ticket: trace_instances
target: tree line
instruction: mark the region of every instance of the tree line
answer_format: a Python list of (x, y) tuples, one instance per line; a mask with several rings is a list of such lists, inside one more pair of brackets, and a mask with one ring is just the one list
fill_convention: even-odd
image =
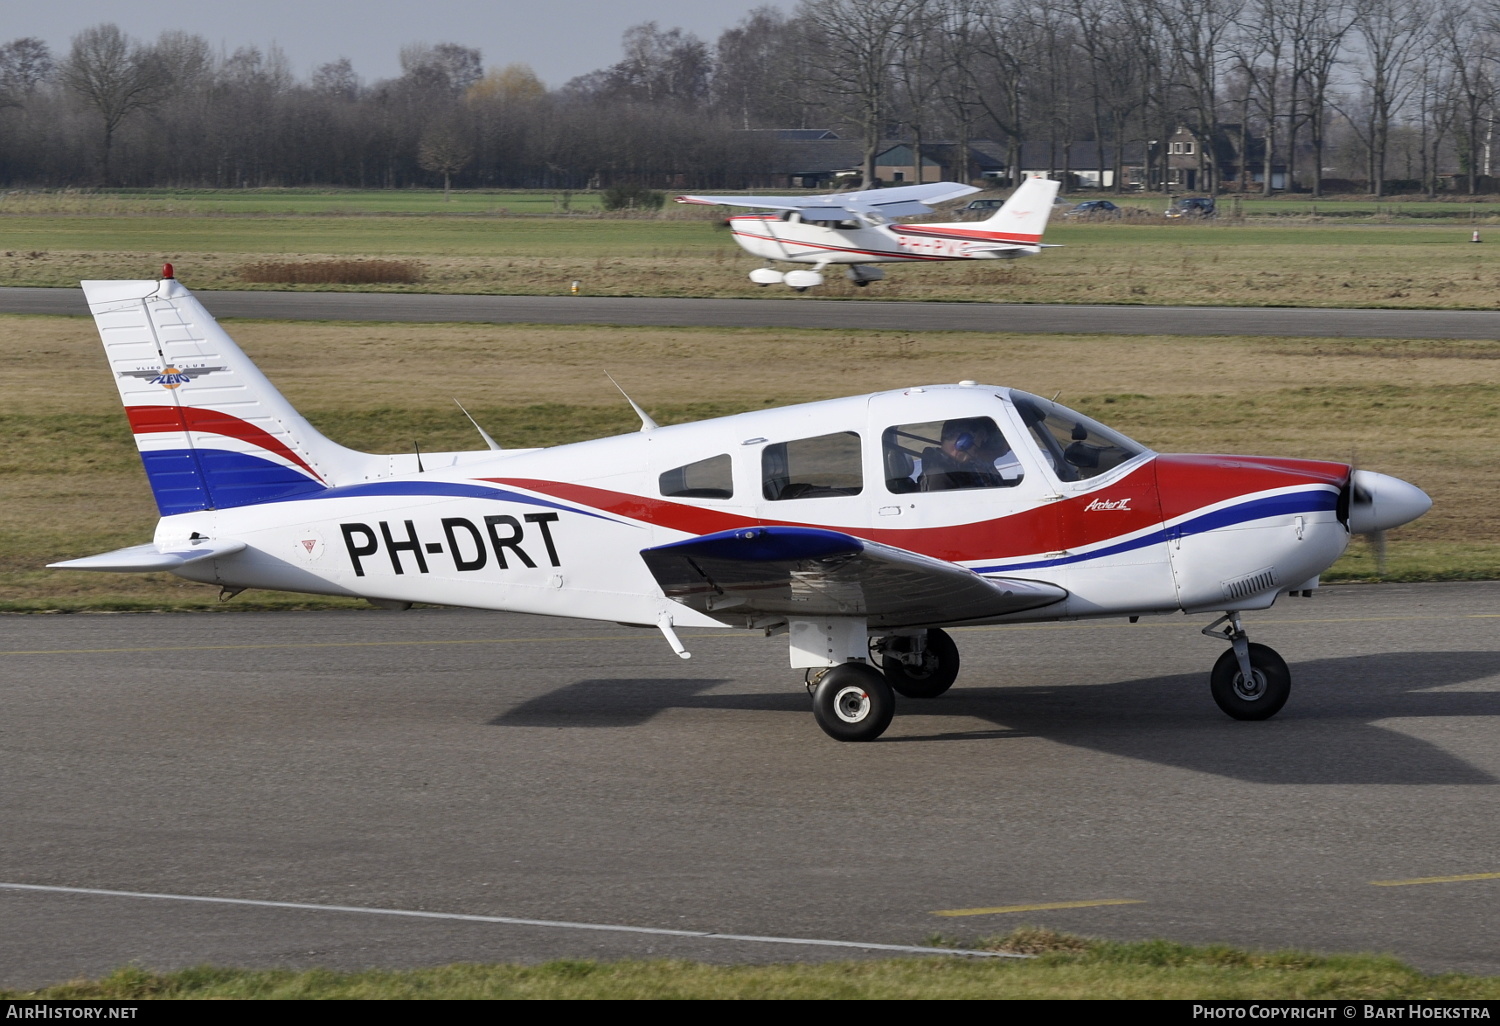
[(7, 186), (236, 187), (320, 185), (395, 188), (415, 186), (582, 189), (629, 182), (659, 187), (738, 188), (761, 183), (784, 164), (785, 145), (771, 129), (828, 128), (859, 144), (864, 180), (873, 180), (876, 153), (893, 139), (911, 144), (918, 160), (934, 144), (994, 139), (1019, 167), (1023, 145), (1042, 146), (1053, 165), (1089, 148), (1121, 189), (1128, 158), (1149, 164), (1148, 179), (1164, 179), (1167, 137), (1184, 125), (1205, 141), (1226, 135), (1260, 166), (1240, 162), (1239, 182), (1221, 181), (1212, 146), (1198, 146), (1200, 183), (1270, 191), (1278, 181), (1318, 194), (1328, 178), (1356, 180), (1379, 196), (1396, 180), (1432, 193), (1445, 175), (1469, 194), (1489, 187), (1500, 48), (1499, 0), (1148, 0), (803, 0), (790, 12), (758, 8), (712, 42), (650, 22), (626, 30), (619, 62), (548, 89), (524, 63), (486, 68), (481, 51), (455, 42), (402, 47), (399, 77), (366, 82), (346, 58), (332, 60), (300, 80), (277, 49), (216, 50), (202, 37), (174, 30), (140, 41), (110, 23), (83, 29), (64, 54), (31, 37), (0, 44), (0, 182)]

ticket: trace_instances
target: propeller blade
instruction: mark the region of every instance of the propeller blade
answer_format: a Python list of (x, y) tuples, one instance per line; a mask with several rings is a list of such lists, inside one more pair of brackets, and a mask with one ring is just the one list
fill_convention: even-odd
[(1377, 575), (1382, 578), (1386, 575), (1387, 559), (1386, 531), (1379, 529), (1368, 533), (1364, 536), (1369, 544), (1374, 556)]

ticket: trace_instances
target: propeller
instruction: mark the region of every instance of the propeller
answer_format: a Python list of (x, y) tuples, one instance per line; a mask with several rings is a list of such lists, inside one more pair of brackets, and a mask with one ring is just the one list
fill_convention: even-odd
[(1347, 525), (1350, 532), (1364, 536), (1369, 544), (1376, 562), (1377, 573), (1384, 576), (1387, 556), (1386, 531), (1421, 517), (1431, 506), (1431, 499), (1420, 489), (1400, 479), (1370, 471), (1352, 469), (1348, 485)]

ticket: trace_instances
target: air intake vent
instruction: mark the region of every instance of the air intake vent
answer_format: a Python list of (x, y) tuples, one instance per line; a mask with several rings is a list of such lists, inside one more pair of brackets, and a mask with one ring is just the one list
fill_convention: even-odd
[(1222, 582), (1225, 600), (1234, 601), (1267, 591), (1276, 587), (1279, 583), (1274, 567), (1268, 567), (1237, 579)]

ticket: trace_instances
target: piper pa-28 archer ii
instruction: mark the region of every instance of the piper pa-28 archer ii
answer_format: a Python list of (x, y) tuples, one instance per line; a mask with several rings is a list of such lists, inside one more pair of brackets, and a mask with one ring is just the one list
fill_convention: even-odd
[[(846, 265), (845, 275), (858, 287), (884, 278), (884, 271), (874, 264), (1011, 258), (1039, 254), (1045, 246), (1041, 241), (1060, 183), (1043, 178), (1027, 178), (991, 217), (981, 222), (897, 224), (890, 219), (932, 212), (931, 205), (980, 191), (972, 186), (947, 182), (808, 196), (678, 196), (678, 203), (748, 207), (766, 212), (731, 216), (727, 222), (738, 245), (769, 263), (750, 272), (751, 281), (763, 286), (782, 283), (800, 291), (823, 284), (823, 272), (830, 264)], [(811, 269), (778, 270), (775, 262), (813, 265)]]
[(51, 565), (95, 571), (169, 571), (234, 593), (248, 587), (356, 597), (399, 608), (417, 602), (584, 618), (657, 628), (677, 655), (688, 659), (678, 627), (730, 627), (788, 636), (792, 667), (803, 668), (817, 723), (836, 740), (878, 738), (892, 719), (896, 698), (934, 699), (955, 683), (960, 655), (945, 626), (1051, 621), (1177, 612), (1222, 614), (1202, 632), (1229, 643), (1210, 674), (1211, 694), (1228, 716), (1255, 721), (1276, 714), (1290, 694), (1289, 668), (1271, 648), (1248, 641), (1241, 614), (1267, 608), (1282, 594), (1308, 592), (1357, 532), (1381, 532), (1421, 516), (1431, 500), (1408, 482), (1342, 464), (1283, 458), (1159, 454), (1080, 413), (1033, 394), (969, 381), (896, 390), (660, 427), (640, 407), (640, 432), (548, 448), (504, 450), (480, 429), (488, 448), (468, 452), (377, 455), (350, 450), (324, 437), (296, 412), (169, 270), (164, 280), (83, 282), (161, 516), (151, 543)]

